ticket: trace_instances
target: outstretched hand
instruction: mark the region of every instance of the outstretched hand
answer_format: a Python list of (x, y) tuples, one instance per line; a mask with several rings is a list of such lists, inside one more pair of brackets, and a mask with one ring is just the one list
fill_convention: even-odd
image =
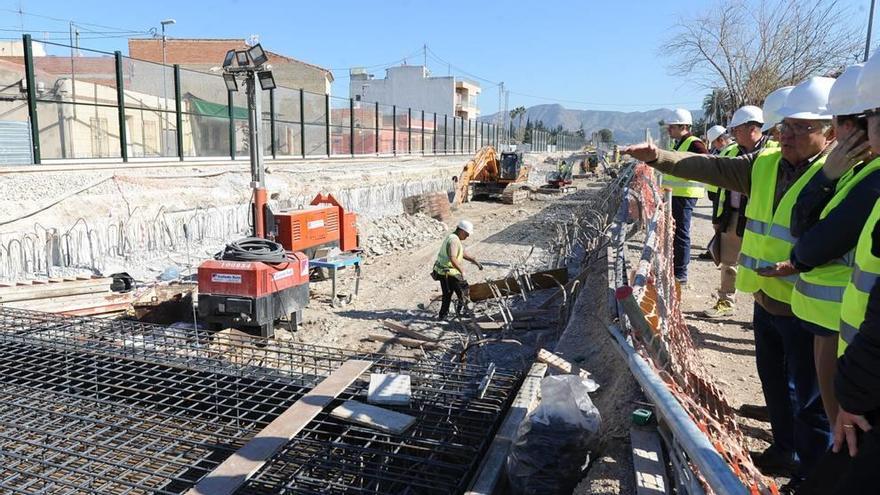
[(627, 154), (640, 161), (647, 162), (655, 161), (658, 157), (657, 151), (657, 147), (651, 143), (646, 142), (625, 147), (619, 150), (621, 154)]

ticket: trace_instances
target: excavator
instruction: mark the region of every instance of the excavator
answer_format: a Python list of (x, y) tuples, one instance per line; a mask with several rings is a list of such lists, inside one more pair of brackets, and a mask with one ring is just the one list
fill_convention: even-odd
[(467, 162), (457, 180), (452, 206), (455, 207), (472, 199), (499, 199), (506, 204), (517, 204), (529, 198), (529, 190), (526, 183), (529, 175), (529, 167), (524, 164), (522, 152), (502, 152), (500, 158), (493, 146), (485, 146), (478, 151), (472, 159)]

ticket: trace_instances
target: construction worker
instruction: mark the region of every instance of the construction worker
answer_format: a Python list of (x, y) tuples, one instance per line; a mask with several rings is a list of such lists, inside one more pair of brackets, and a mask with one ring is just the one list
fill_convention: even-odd
[[(709, 153), (716, 155), (731, 144), (731, 140), (724, 127), (720, 125), (714, 125), (706, 131), (706, 137), (709, 144)], [(712, 204), (712, 211), (715, 212), (717, 208), (718, 195), (720, 190), (717, 186), (706, 184), (704, 186), (708, 197)], [(713, 257), (709, 249), (697, 257), (702, 260), (711, 260)], [(713, 220), (713, 227), (715, 222)]]
[(747, 195), (749, 200), (745, 213), (748, 220), (743, 238), (736, 283), (737, 290), (754, 294), (755, 300), (753, 320), (756, 362), (772, 430), (773, 442), (769, 448), (753, 457), (755, 464), (765, 472), (786, 473), (792, 476), (789, 489), (801, 482), (830, 443), (830, 427), (821, 402), (813, 359), (813, 334), (802, 328), (801, 321), (792, 314), (790, 304), (794, 281), (793, 277), (763, 277), (760, 272), (788, 258), (794, 242), (789, 232), (791, 212), (799, 192), (821, 168), (833, 139), (827, 103), (833, 79), (815, 77), (802, 82), (789, 93), (779, 114), (783, 119), (779, 127), (780, 146), (735, 157), (705, 156), (660, 150), (648, 143), (628, 147), (625, 152), (661, 171), (689, 179), (713, 184)]
[[(675, 230), (673, 242), (673, 252), (674, 275), (679, 285), (687, 284), (688, 267), (690, 256), (690, 229), (692, 213), (698, 199), (704, 196), (703, 184), (664, 173), (661, 184), (672, 191), (672, 215), (675, 221)], [(673, 141), (671, 147), (673, 151), (700, 153), (708, 153), (706, 146), (700, 139), (690, 133), (693, 122), (692, 115), (687, 109), (675, 109), (666, 122), (668, 134)]]
[[(745, 214), (748, 197), (736, 191), (720, 189), (716, 206), (713, 210), (713, 227), (717, 230), (716, 239), (720, 256), (718, 261), (721, 272), (720, 283), (717, 299), (713, 307), (703, 313), (708, 318), (723, 318), (733, 315), (735, 308), (735, 289), (738, 259), (747, 220)], [(732, 157), (752, 153), (763, 148), (768, 138), (762, 135), (761, 129), (764, 124), (763, 111), (759, 107), (748, 105), (740, 108), (734, 113), (728, 127), (735, 138), (736, 143), (721, 150), (721, 156)]]
[(821, 171), (813, 176), (800, 194), (792, 214), (791, 233), (798, 238), (789, 261), (777, 263), (776, 273), (783, 276), (799, 273), (791, 301), (793, 312), (816, 337), (814, 344), (815, 360), (823, 404), (832, 423), (838, 409), (833, 394), (833, 383), (836, 366), (840, 306), (844, 288), (852, 275), (853, 253), (861, 230), (880, 194), (880, 159), (869, 163), (870, 147), (865, 134), (866, 122), (857, 98), (857, 83), (862, 64), (848, 68), (835, 82), (829, 97), (829, 109), (834, 115), (832, 122), (838, 144), (828, 157)]
[[(860, 225), (856, 247), (844, 257), (852, 267), (841, 298), (836, 371), (834, 378), (834, 399), (838, 403), (834, 429), (834, 454), (827, 456), (817, 472), (805, 483), (804, 492), (810, 494), (844, 494), (874, 492), (880, 477), (877, 467), (880, 460), (880, 340), (880, 286), (876, 283), (880, 275), (880, 201), (873, 189), (864, 185), (873, 182), (878, 173), (870, 170), (880, 162), (880, 91), (880, 58), (875, 54), (862, 68), (850, 67), (840, 77), (841, 83), (848, 82), (847, 88), (851, 88), (853, 75), (857, 75), (853, 99), (851, 90), (832, 101), (834, 110), (847, 113), (846, 119), (836, 116), (838, 130), (841, 134), (839, 146), (829, 160), (840, 158), (840, 169), (845, 170), (846, 165), (861, 159), (852, 169), (836, 173), (841, 175), (829, 205), (834, 209), (806, 233), (810, 236), (834, 216), (855, 206), (856, 220), (847, 215), (838, 222)], [(864, 206), (860, 204), (863, 196), (874, 197), (867, 220), (861, 221)], [(862, 124), (865, 128), (870, 155), (864, 155), (864, 143), (860, 143)], [(840, 224), (844, 236), (849, 238), (854, 226)], [(847, 189), (844, 199), (834, 206), (835, 200)], [(792, 262), (800, 261), (800, 253), (793, 253)], [(816, 281), (818, 285), (830, 281), (827, 277)], [(861, 124), (857, 119), (862, 112), (866, 117)], [(806, 273), (824, 269), (823, 265)]]
[(785, 103), (787, 96), (795, 86), (786, 86), (775, 90), (766, 96), (763, 104), (762, 111), (764, 119), (764, 124), (760, 130), (771, 139), (765, 145), (766, 148), (771, 148), (778, 147), (779, 138), (776, 127), (783, 119), (779, 114), (779, 111)]
[(466, 260), (477, 266), (479, 270), (483, 269), (483, 265), (465, 251), (462, 244), (473, 232), (473, 223), (467, 220), (461, 220), (455, 230), (446, 237), (441, 246), (432, 270), (432, 277), (440, 282), (442, 295), (441, 306), (438, 319), (443, 321), (447, 317), (453, 293), (457, 296), (456, 309), (456, 314), (460, 315), (465, 304), (468, 290), (468, 284), (464, 278), (464, 272), (461, 260)]

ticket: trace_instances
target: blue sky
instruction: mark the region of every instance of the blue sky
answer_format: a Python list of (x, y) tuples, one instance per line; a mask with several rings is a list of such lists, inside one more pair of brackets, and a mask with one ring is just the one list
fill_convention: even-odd
[[(482, 78), (481, 110), (485, 115), (496, 111), (498, 104), (497, 82), (502, 80), (510, 91), (510, 106), (557, 102), (569, 108), (615, 110), (641, 110), (675, 106), (698, 107), (704, 92), (680, 76), (670, 75), (658, 47), (680, 15), (712, 4), (704, 0), (679, 0), (675, 2), (608, 0), (556, 1), (438, 1), (392, 0), (355, 1), (239, 0), (194, 1), (0, 0), (0, 37), (15, 38), (22, 27), (36, 38), (67, 38), (68, 19), (83, 24), (81, 47), (127, 52), (126, 38), (107, 33), (111, 28), (145, 32), (158, 26), (161, 19), (174, 18), (178, 23), (168, 28), (169, 37), (247, 37), (255, 33), (268, 49), (335, 70), (334, 94), (347, 94), (348, 67), (367, 66), (381, 78), (389, 62), (423, 63), (422, 46), (426, 43), (430, 51), (428, 65), (434, 74)], [(868, 0), (842, 0), (855, 18), (867, 19)], [(18, 15), (17, 10), (35, 15)]]

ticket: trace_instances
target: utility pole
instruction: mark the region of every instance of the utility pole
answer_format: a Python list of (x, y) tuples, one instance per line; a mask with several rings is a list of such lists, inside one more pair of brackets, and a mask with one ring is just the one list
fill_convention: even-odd
[(426, 69), (427, 67), (427, 45), (425, 44), (423, 44), (423, 64)]
[(872, 36), (872, 30), (873, 20), (875, 9), (875, 0), (871, 0), (868, 21), (867, 33), (865, 49), (864, 60), (866, 63), (870, 54), (870, 48)]
[(160, 143), (163, 156), (168, 154), (168, 141), (166, 137), (168, 125), (167, 119), (168, 114), (167, 97), (167, 80), (166, 71), (167, 67), (166, 54), (166, 42), (167, 38), (165, 33), (166, 25), (171, 25), (176, 24), (176, 20), (168, 18), (160, 21), (162, 36), (162, 71), (163, 97), (162, 106), (164, 111), (163, 113)]

